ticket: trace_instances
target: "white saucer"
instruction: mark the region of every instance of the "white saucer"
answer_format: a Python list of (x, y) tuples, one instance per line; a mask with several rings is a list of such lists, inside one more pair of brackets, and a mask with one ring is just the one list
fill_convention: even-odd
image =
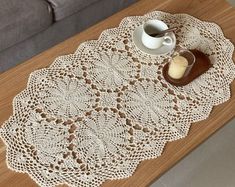
[(155, 49), (150, 49), (144, 46), (141, 40), (141, 36), (143, 31), (143, 27), (142, 25), (138, 27), (134, 30), (132, 37), (133, 41), (137, 48), (141, 50), (142, 52), (153, 55), (161, 55), (166, 54), (172, 51), (174, 48), (176, 44), (176, 38), (174, 33), (172, 32), (168, 34), (173, 40), (173, 41), (172, 45), (163, 45), (162, 47)]

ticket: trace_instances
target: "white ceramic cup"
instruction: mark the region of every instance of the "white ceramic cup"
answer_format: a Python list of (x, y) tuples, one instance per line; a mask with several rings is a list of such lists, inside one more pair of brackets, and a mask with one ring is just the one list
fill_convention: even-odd
[(173, 39), (169, 36), (166, 34), (165, 36), (159, 37), (156, 36), (156, 37), (151, 36), (151, 34), (155, 33), (168, 29), (168, 26), (163, 22), (159, 20), (148, 20), (148, 21), (144, 23), (143, 28), (142, 36), (141, 39), (144, 46), (150, 49), (155, 49), (159, 48), (164, 45), (172, 45), (173, 43)]

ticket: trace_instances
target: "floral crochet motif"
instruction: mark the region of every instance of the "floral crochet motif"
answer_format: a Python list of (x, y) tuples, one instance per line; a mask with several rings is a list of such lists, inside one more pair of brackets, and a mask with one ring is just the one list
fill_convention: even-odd
[(82, 80), (77, 80), (71, 79), (65, 78), (67, 79), (61, 80), (61, 79), (53, 81), (51, 84), (51, 87), (49, 87), (45, 90), (44, 90), (42, 95), (43, 95), (42, 101), (46, 109), (56, 115), (63, 116), (67, 116), (69, 117), (82, 114), (82, 112), (87, 111), (91, 108), (93, 103), (94, 103), (94, 95), (89, 87), (84, 84)]
[(122, 153), (125, 145), (127, 141), (127, 130), (125, 126), (125, 120), (120, 119), (116, 118), (116, 116), (111, 113), (97, 113), (86, 120), (85, 119), (84, 124), (79, 124), (80, 127), (77, 132), (78, 134), (78, 149), (82, 150), (81, 154), (85, 161), (86, 160), (94, 155), (96, 163), (100, 162), (104, 159), (110, 158), (110, 155), (114, 155)]
[(100, 88), (106, 88), (106, 89), (110, 88), (114, 88), (118, 87), (122, 85), (127, 85), (129, 80), (136, 74), (136, 68), (134, 64), (132, 62), (128, 61), (127, 57), (121, 55), (117, 53), (105, 54), (107, 53), (103, 53), (99, 54), (95, 55), (94, 63), (94, 67), (90, 68), (89, 75), (91, 75), (91, 79), (97, 82)]
[[(150, 125), (154, 124), (155, 128), (157, 126), (159, 126), (167, 123), (166, 119), (167, 119), (169, 115), (168, 114), (171, 108), (173, 108), (173, 96), (169, 95), (166, 91), (163, 90), (160, 84), (154, 84), (154, 82), (150, 82), (144, 81), (142, 82), (138, 82), (128, 90), (126, 92), (124, 97), (124, 101), (126, 108), (127, 114), (129, 114), (131, 118), (136, 119), (141, 124), (146, 124)], [(167, 101), (166, 102), (165, 98), (168, 97)]]

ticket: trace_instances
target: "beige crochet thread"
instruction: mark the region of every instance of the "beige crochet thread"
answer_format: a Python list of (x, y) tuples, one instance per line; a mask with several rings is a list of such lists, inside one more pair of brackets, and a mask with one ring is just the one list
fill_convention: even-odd
[[(0, 134), (7, 147), (7, 161), (9, 168), (16, 171), (28, 173), (33, 180), (40, 186), (53, 186), (64, 183), (74, 187), (94, 187), (109, 179), (119, 179), (131, 176), (140, 162), (147, 159), (151, 159), (160, 156), (166, 143), (185, 137), (192, 123), (208, 118), (213, 106), (223, 103), (230, 98), (230, 85), (235, 77), (235, 66), (232, 60), (232, 56), (234, 48), (231, 42), (225, 38), (219, 26), (213, 23), (204, 22), (186, 14), (171, 14), (159, 11), (155, 11), (143, 16), (128, 17), (122, 20), (119, 27), (105, 30), (98, 39), (82, 43), (74, 54), (58, 57), (50, 67), (32, 72), (29, 78), (27, 88), (15, 97), (13, 103), (14, 110), (12, 115), (4, 124), (0, 130)], [(136, 48), (132, 40), (132, 34), (134, 29), (149, 19), (159, 19), (167, 23), (171, 27), (177, 26), (181, 28), (176, 32), (177, 44), (190, 49), (198, 49), (209, 55), (213, 65), (207, 72), (186, 86), (180, 87), (173, 86), (164, 80), (162, 73), (162, 69), (169, 55), (156, 56), (145, 54)]]

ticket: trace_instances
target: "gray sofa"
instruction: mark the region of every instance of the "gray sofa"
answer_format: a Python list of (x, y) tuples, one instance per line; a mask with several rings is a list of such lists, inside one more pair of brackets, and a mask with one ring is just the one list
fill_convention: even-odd
[(86, 28), (95, 23), (126, 7), (137, 0), (0, 0), (0, 73), (24, 61), (58, 43)]

